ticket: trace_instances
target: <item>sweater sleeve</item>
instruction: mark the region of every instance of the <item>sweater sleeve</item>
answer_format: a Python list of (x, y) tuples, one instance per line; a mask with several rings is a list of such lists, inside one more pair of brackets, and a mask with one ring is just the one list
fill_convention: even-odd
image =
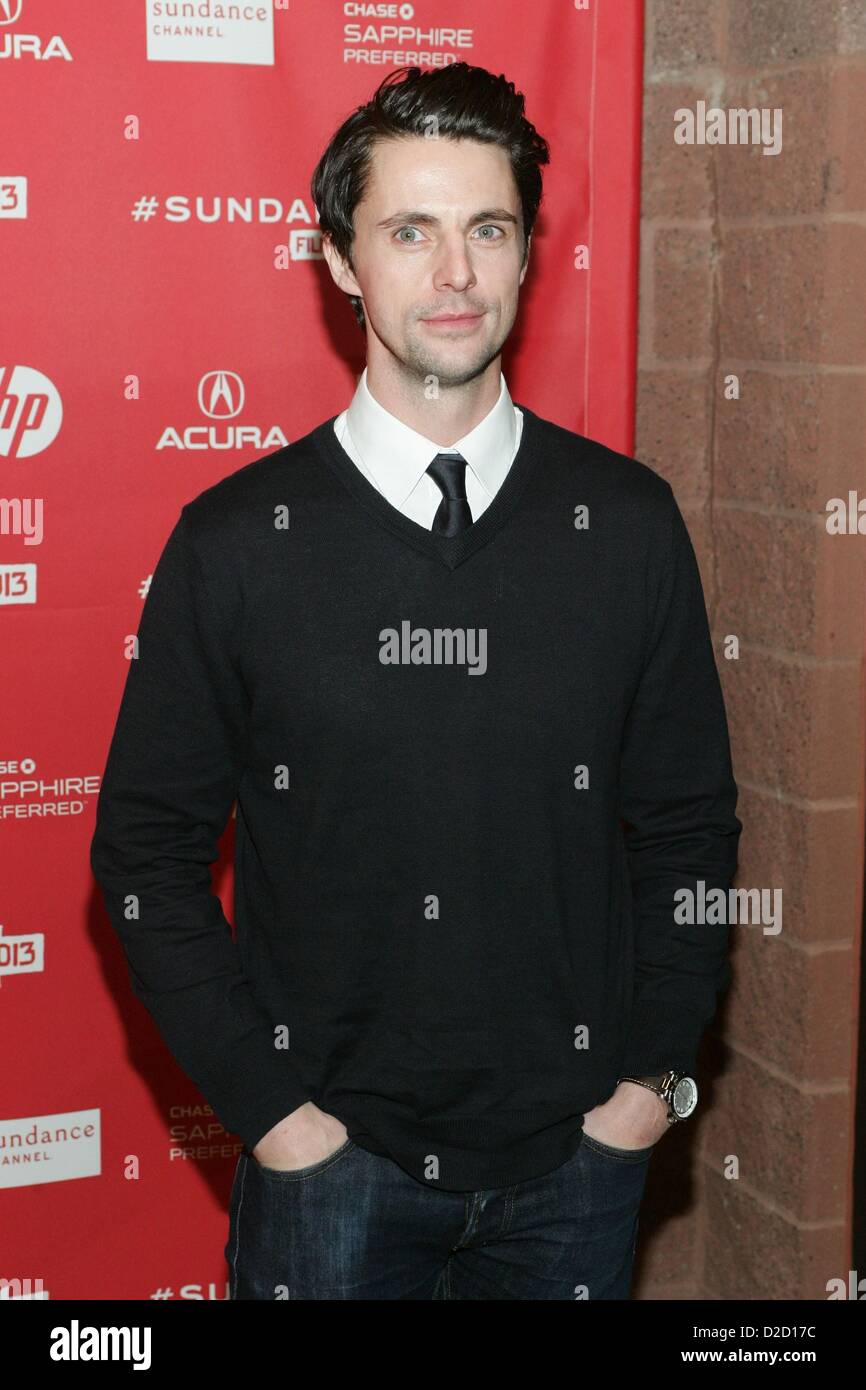
[[(634, 937), (634, 990), (622, 1074), (651, 1075), (673, 1068), (694, 1074), (701, 1037), (716, 1011), (717, 998), (730, 982), (727, 892), (736, 869), (741, 822), (735, 814), (737, 790), (732, 771), (727, 722), (697, 561), (689, 535), (671, 488), (667, 483), (669, 523), (666, 567), (651, 615), (643, 672), (626, 723), (620, 763), (620, 811), (628, 825), (625, 839), (633, 903)], [(726, 892), (722, 923), (683, 923), (678, 890), (687, 889), (701, 902), (699, 883), (702, 879), (706, 894), (719, 887)]]
[(221, 903), (212, 890), (210, 870), (237, 791), (247, 741), (247, 696), (220, 626), (189, 533), (188, 507), (184, 507), (159, 559), (140, 620), (138, 654), (130, 664), (98, 800), (90, 860), (112, 925), (122, 943), (133, 991), (149, 1012), (172, 1054), (226, 1126), (252, 1148), (272, 1126), (308, 1099), (285, 1050), (275, 1048), (274, 1024), (256, 1003), (250, 980), (244, 975)]

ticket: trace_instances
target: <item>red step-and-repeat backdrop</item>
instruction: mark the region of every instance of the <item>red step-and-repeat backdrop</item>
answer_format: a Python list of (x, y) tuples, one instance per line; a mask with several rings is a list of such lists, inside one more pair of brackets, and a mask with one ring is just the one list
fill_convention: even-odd
[[(347, 405), (364, 364), (364, 337), (322, 258), (309, 176), (336, 126), (395, 67), (465, 61), (505, 73), (526, 96), (528, 115), (549, 142), (552, 156), (517, 323), (502, 360), (510, 393), (542, 415), (627, 453), (632, 449), (642, 61), (641, 0), (423, 0), (378, 4), (320, 0), (0, 0), (0, 652), (0, 1209), (0, 1298), (223, 1299), (228, 1292), (224, 1254), (229, 1186), (241, 1147), (178, 1068), (129, 986), (122, 950), (106, 918), (88, 863), (96, 798), (150, 573), (183, 504), (222, 476), (282, 446)], [(231, 921), (231, 822), (213, 881)]]

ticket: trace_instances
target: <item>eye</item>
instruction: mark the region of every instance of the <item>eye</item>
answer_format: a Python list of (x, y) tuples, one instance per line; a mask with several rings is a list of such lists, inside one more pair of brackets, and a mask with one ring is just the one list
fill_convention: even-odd
[[(475, 230), (482, 233), (494, 233), (498, 235), (484, 235), (477, 238), (482, 240), (495, 241), (503, 238), (505, 234), (502, 229), (493, 224), (484, 224)], [(412, 224), (407, 224), (397, 230), (394, 237), (407, 245), (417, 244), (417, 238), (407, 239), (403, 237), (403, 232), (418, 232), (418, 228)], [(418, 238), (423, 239), (420, 233)]]

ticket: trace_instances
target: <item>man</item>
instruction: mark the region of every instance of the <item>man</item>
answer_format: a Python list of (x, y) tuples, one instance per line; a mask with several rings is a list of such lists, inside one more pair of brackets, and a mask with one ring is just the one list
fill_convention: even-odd
[[(548, 150), (506, 79), (459, 62), (442, 70), (393, 72), (334, 135), (312, 179), (328, 267), (367, 335), (367, 366), (348, 409), (288, 446), (237, 471), (184, 506), (152, 578), (100, 796), (91, 860), (128, 959), (131, 981), (178, 1061), (244, 1146), (234, 1178), (227, 1249), (233, 1298), (368, 1299), (436, 1298), (627, 1299), (641, 1196), (654, 1144), (694, 1107), (697, 1046), (729, 977), (727, 927), (684, 912), (682, 902), (730, 885), (740, 832), (725, 716), (695, 555), (669, 484), (652, 470), (513, 404), (501, 372), (501, 350), (516, 317)], [(236, 800), (235, 945), (207, 868)]]

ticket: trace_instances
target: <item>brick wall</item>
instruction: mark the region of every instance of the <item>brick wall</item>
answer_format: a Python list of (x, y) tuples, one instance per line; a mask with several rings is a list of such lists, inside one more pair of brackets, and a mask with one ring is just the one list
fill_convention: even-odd
[[(737, 887), (782, 889), (783, 930), (771, 936), (758, 924), (732, 926), (734, 982), (703, 1047), (699, 1077), (703, 1101), (694, 1120), (667, 1135), (654, 1157), (642, 1210), (634, 1298), (825, 1299), (827, 1280), (849, 1271), (854, 1074), (863, 902), (866, 535), (829, 535), (827, 501), (854, 491), (866, 502), (866, 5), (838, 0), (647, 0), (636, 455), (671, 481), (698, 553), (728, 713), (743, 826)], [(782, 109), (782, 152), (766, 156), (757, 144), (676, 144), (675, 111), (708, 106)], [(740, 642), (737, 660), (724, 655), (731, 634)]]

